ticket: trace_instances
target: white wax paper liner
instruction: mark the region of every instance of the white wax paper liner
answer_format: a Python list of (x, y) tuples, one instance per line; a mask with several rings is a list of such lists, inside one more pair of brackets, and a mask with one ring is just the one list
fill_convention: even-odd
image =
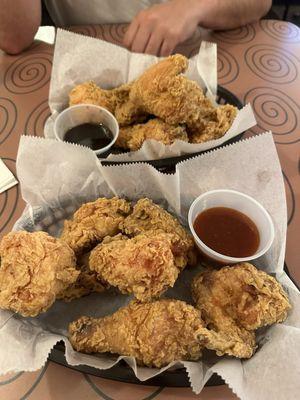
[[(271, 327), (259, 336), (260, 348), (250, 360), (242, 361), (226, 357), (214, 357), (196, 362), (179, 362), (187, 371), (193, 390), (198, 394), (213, 372), (218, 373), (241, 399), (294, 399), (299, 390), (300, 316), (300, 297), (298, 291), (283, 271), (286, 229), (286, 210), (284, 186), (279, 162), (271, 134), (264, 134), (205, 154), (179, 164), (174, 175), (165, 175), (146, 164), (107, 167), (103, 167), (91, 151), (82, 147), (39, 138), (22, 137), (17, 160), (17, 170), (23, 196), (29, 206), (14, 228), (34, 230), (43, 228), (54, 234), (58, 234), (62, 221), (81, 203), (103, 195), (107, 196), (118, 195), (134, 200), (146, 195), (176, 213), (184, 222), (190, 204), (196, 196), (208, 190), (223, 188), (239, 190), (253, 196), (265, 206), (274, 221), (276, 236), (271, 249), (265, 256), (255, 262), (257, 266), (276, 275), (278, 280), (283, 283), (289, 295), (293, 308), (287, 320), (282, 324)], [(66, 344), (66, 358), (71, 365), (85, 364), (100, 368), (109, 368), (121, 358), (115, 356), (79, 354), (73, 351), (65, 335), (68, 323), (81, 315), (101, 316), (112, 313), (119, 307), (128, 303), (129, 297), (105, 292), (101, 294), (94, 294), (70, 303), (56, 302), (50, 310), (36, 318), (12, 317), (0, 331), (0, 341), (6, 344), (0, 347), (0, 372), (35, 370), (43, 365), (50, 350), (57, 341), (63, 339)], [(180, 276), (174, 287), (167, 292), (167, 297), (183, 299), (191, 302), (189, 288), (192, 277), (200, 270), (200, 266), (194, 269), (186, 269)], [(125, 357), (139, 379), (144, 380), (158, 374), (162, 370), (136, 367), (134, 359)], [(9, 312), (1, 311), (0, 322), (6, 320)], [(174, 365), (168, 365), (164, 370)]]
[[(103, 88), (111, 88), (132, 80), (139, 76), (145, 69), (154, 63), (159, 61), (158, 57), (142, 54), (132, 53), (123, 48), (101, 40), (59, 29), (57, 33), (50, 88), (49, 103), (52, 115), (47, 120), (44, 133), (46, 138), (54, 138), (53, 124), (59, 112), (68, 106), (68, 95), (74, 86), (89, 80), (93, 80)], [(196, 144), (187, 143), (177, 140), (171, 145), (165, 145), (154, 140), (146, 140), (139, 151), (123, 153), (116, 155), (112, 154), (107, 158), (112, 161), (143, 160), (157, 159), (178, 156), (190, 153), (194, 153), (211, 149), (225, 142), (256, 125), (256, 121), (251, 107), (248, 103), (248, 106), (239, 111), (232, 126), (222, 138), (204, 143)], [(198, 82), (201, 87), (207, 87), (209, 96), (213, 102), (216, 94), (217, 79), (216, 81), (217, 71), (216, 44), (202, 41), (199, 54), (189, 60), (189, 66), (186, 76)], [(32, 132), (24, 132), (30, 135)]]

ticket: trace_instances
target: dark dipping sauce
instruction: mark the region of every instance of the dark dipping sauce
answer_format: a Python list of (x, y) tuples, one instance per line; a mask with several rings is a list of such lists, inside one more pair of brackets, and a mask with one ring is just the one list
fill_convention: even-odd
[(214, 207), (204, 211), (197, 216), (194, 222), (194, 229), (200, 240), (213, 250), (223, 255), (238, 258), (243, 258), (255, 254), (259, 246), (260, 240), (259, 232), (253, 221), (246, 215), (234, 209), (223, 207)]
[(93, 150), (98, 150), (102, 148), (107, 146), (113, 139), (113, 135), (109, 128), (103, 124), (98, 124), (86, 123), (74, 127), (67, 131), (64, 137), (64, 141), (70, 142), (89, 147)]

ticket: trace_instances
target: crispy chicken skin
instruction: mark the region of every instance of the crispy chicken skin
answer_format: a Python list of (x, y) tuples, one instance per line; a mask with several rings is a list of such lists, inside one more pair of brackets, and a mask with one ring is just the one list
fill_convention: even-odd
[(201, 355), (202, 344), (197, 337), (203, 326), (199, 311), (184, 302), (176, 300), (162, 300), (150, 303), (139, 303), (135, 301), (120, 309), (112, 315), (97, 319), (86, 317), (81, 317), (69, 325), (69, 338), (75, 350), (87, 353), (100, 353), (107, 352), (130, 356), (134, 356), (139, 364), (159, 368), (173, 361), (180, 360), (197, 360)]
[(232, 124), (237, 114), (237, 108), (231, 105), (227, 104), (214, 109), (207, 113), (209, 114), (201, 119), (200, 119), (199, 123), (195, 123), (195, 125), (189, 129), (189, 134), (190, 142), (195, 143), (201, 143), (206, 142), (211, 140), (215, 140), (223, 136), (228, 131)]
[(118, 138), (116, 142), (116, 146), (133, 151), (140, 149), (146, 139), (153, 139), (161, 142), (166, 145), (170, 145), (176, 140), (188, 141), (188, 138), (185, 127), (181, 126), (170, 125), (161, 120), (162, 119), (154, 118), (143, 124), (138, 124), (121, 128), (120, 129)]
[(138, 201), (134, 207), (132, 213), (121, 222), (120, 227), (124, 234), (132, 236), (154, 230), (173, 234), (172, 242), (173, 246), (172, 250), (175, 257), (175, 263), (178, 268), (184, 268), (188, 262), (191, 265), (195, 264), (197, 258), (193, 238), (181, 225), (178, 220), (151, 200), (147, 198), (143, 198)]
[(264, 272), (256, 269), (254, 266), (248, 263), (244, 263), (229, 267), (224, 267), (219, 270), (208, 270), (201, 273), (194, 278), (192, 285), (192, 294), (197, 307), (200, 309), (204, 320), (208, 325), (211, 330), (217, 332), (219, 338), (225, 337), (224, 346), (219, 349), (218, 354), (227, 354), (241, 357), (241, 349), (233, 348), (226, 348), (226, 343), (229, 343), (229, 337), (237, 341), (238, 337), (244, 345), (249, 347), (249, 352), (252, 345), (251, 334), (254, 338), (254, 330), (267, 325), (284, 321), (291, 306), (290, 305), (287, 296), (281, 286), (275, 279)]
[(152, 233), (140, 234), (130, 239), (123, 235), (119, 235), (112, 238), (108, 237), (92, 251), (89, 260), (89, 266), (91, 270), (96, 272), (99, 279), (103, 280), (109, 284), (118, 287), (121, 292), (126, 293), (132, 293), (139, 301), (148, 301), (160, 297), (163, 292), (174, 285), (180, 271), (176, 266), (172, 250), (172, 234), (158, 233), (156, 231)]
[[(69, 94), (69, 105), (85, 103), (94, 104), (104, 107), (114, 114), (120, 126), (126, 128), (120, 130), (120, 135), (116, 145), (122, 148), (133, 151), (138, 150), (146, 139), (155, 139), (167, 145), (171, 144), (177, 139), (188, 141), (192, 143), (200, 143), (217, 139), (223, 136), (231, 126), (237, 113), (237, 108), (231, 105), (214, 106), (204, 94), (200, 86), (195, 82), (182, 75), (188, 69), (188, 59), (182, 55), (176, 54), (162, 60), (148, 68), (142, 75), (132, 82), (110, 90), (104, 90), (91, 81), (76, 86)], [(158, 118), (143, 124), (137, 124), (145, 121), (151, 115)], [(186, 125), (187, 131), (181, 125)]]
[(79, 273), (76, 269), (76, 262), (74, 253), (68, 245), (59, 239), (54, 238), (43, 232), (37, 232), (31, 233), (23, 231), (12, 232), (3, 237), (0, 246), (1, 263), (0, 274), (0, 308), (11, 310), (25, 316), (29, 316), (33, 317), (46, 310), (52, 305), (55, 300), (57, 295), (76, 280)]
[(176, 54), (165, 59), (153, 65), (144, 72), (132, 85), (129, 96), (133, 103), (134, 103), (148, 114), (152, 114), (162, 119), (167, 123), (175, 125), (186, 123), (188, 126), (199, 118), (201, 106), (212, 107), (210, 102), (204, 95), (200, 87), (193, 81), (189, 80), (181, 74), (186, 71), (188, 64), (188, 59), (182, 55)]
[(91, 293), (100, 293), (107, 289), (108, 285), (101, 281), (97, 279), (97, 274), (89, 269), (89, 261), (90, 251), (77, 258), (77, 268), (79, 272), (78, 278), (74, 283), (67, 287), (64, 291), (60, 292), (57, 298), (68, 302), (74, 299), (82, 297), (87, 295)]
[(114, 114), (120, 126), (128, 125), (136, 122), (143, 121), (145, 117), (143, 113), (141, 113), (136, 105), (129, 100), (129, 95), (131, 84), (124, 84), (116, 88), (109, 90), (103, 89), (96, 85), (92, 80), (78, 85), (73, 88), (69, 95), (69, 106), (80, 104), (94, 104), (105, 108), (113, 114)]
[(119, 232), (119, 225), (129, 213), (131, 209), (130, 203), (125, 200), (115, 197), (110, 199), (104, 198), (100, 198), (93, 202), (90, 202), (82, 205), (75, 213), (72, 220), (65, 221), (63, 230), (60, 238), (65, 241), (74, 251), (78, 255), (88, 251), (107, 235), (113, 236)]

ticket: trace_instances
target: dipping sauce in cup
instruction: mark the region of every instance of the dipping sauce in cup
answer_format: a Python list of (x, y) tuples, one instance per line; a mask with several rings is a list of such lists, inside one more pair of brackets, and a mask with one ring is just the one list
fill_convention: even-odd
[(194, 238), (196, 244), (200, 251), (205, 257), (218, 263), (232, 264), (249, 261), (257, 258), (263, 255), (270, 247), (274, 238), (274, 228), (272, 220), (268, 213), (261, 204), (251, 197), (243, 193), (232, 190), (214, 190), (203, 194), (194, 200), (190, 208), (188, 218), (189, 226)]
[(234, 257), (245, 257), (252, 256), (258, 249), (260, 241), (259, 231), (253, 221), (246, 215), (234, 209), (225, 207), (213, 207), (204, 211), (197, 216), (194, 222), (194, 229), (199, 238), (209, 247), (213, 250), (224, 255)]
[(60, 113), (57, 117), (54, 124), (54, 133), (57, 140), (69, 142), (81, 145), (88, 147), (94, 151), (96, 155), (102, 154), (110, 149), (116, 141), (119, 133), (119, 126), (115, 117), (107, 110), (99, 106), (87, 104), (81, 104), (79, 105), (71, 106)]

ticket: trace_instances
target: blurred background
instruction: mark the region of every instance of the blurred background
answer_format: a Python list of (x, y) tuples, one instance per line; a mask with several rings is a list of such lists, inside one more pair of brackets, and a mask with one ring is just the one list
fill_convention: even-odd
[(273, 0), (273, 6), (269, 14), (268, 15), (269, 18), (274, 19), (280, 19), (288, 21), (300, 26), (300, 0)]
[[(300, 0), (273, 0), (273, 4), (272, 8), (266, 17), (270, 19), (276, 19), (285, 20), (294, 23), (300, 27)], [(42, 13), (42, 25), (55, 25), (51, 19), (43, 2), (42, 1), (43, 6)]]

